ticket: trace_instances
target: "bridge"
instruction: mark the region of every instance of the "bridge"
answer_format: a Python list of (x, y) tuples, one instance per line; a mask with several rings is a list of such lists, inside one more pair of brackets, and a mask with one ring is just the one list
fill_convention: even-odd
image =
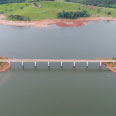
[(0, 62), (8, 62), (9, 64), (14, 63), (21, 63), (22, 65), (22, 67), (24, 67), (24, 63), (30, 62), (28, 63), (33, 62), (35, 67), (37, 67), (37, 63), (42, 62), (46, 62), (48, 65), (48, 69), (50, 67), (50, 63), (54, 63), (52, 62), (56, 63), (54, 62), (58, 63), (59, 61), (61, 68), (63, 67), (63, 63), (67, 63), (65, 62), (69, 63), (73, 63), (73, 67), (75, 68), (76, 67), (76, 63), (80, 63), (78, 62), (82, 63), (86, 63), (86, 66), (88, 69), (89, 63), (99, 63), (99, 67), (101, 68), (103, 62), (106, 62), (104, 63), (109, 62), (114, 62), (112, 63), (116, 62), (116, 60), (108, 59), (0, 59)]

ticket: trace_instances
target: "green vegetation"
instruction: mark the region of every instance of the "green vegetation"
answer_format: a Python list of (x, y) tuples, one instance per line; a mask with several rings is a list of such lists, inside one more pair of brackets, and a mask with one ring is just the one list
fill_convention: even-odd
[(88, 5), (91, 5), (103, 7), (116, 8), (116, 0), (0, 0), (0, 4), (14, 3), (19, 3), (28, 2), (26, 3), (33, 2), (47, 1), (50, 1), (63, 2), (71, 2), (80, 3)]
[[(4, 65), (8, 64), (4, 62), (0, 62), (0, 70), (3, 69)], [(4, 59), (4, 58), (0, 56), (0, 59)]]
[(88, 11), (82, 10), (84, 11), (78, 11), (74, 12), (76, 11), (73, 12), (69, 11), (71, 12), (67, 12), (63, 11), (58, 13), (57, 16), (59, 18), (65, 18), (72, 19), (76, 19), (80, 17), (88, 17), (90, 15), (86, 12)]
[(16, 3), (25, 2), (27, 0), (0, 0), (0, 4), (12, 3)]
[(116, 60), (116, 57), (111, 58), (114, 60)]
[(116, 63), (115, 64), (114, 62), (113, 67), (116, 67)]
[(111, 64), (113, 62), (107, 62), (107, 64)]
[(112, 7), (113, 9), (113, 6), (111, 5), (116, 4), (116, 0), (65, 0), (68, 2), (75, 2), (82, 3), (88, 5), (92, 5), (104, 7)]
[[(71, 1), (78, 2), (89, 4), (115, 4), (116, 2), (116, 0), (73, 0)], [(70, 0), (69, 0), (69, 1), (70, 1)]]
[[(57, 2), (51, 1), (53, 2), (49, 1), (45, 1), (43, 2), (37, 2), (36, 5), (38, 7), (33, 7), (32, 4), (34, 3), (16, 3), (4, 4), (0, 5), (0, 13), (4, 14), (7, 18), (7, 19), (12, 20), (18, 20), (16, 17), (20, 16), (28, 19), (32, 20), (49, 19), (47, 18), (52, 19), (53, 19), (57, 18), (57, 14), (64, 11), (67, 12), (76, 12), (87, 11), (88, 15), (95, 17), (104, 16), (108, 17), (109, 16), (116, 17), (116, 9), (110, 8), (106, 8), (94, 6), (93, 7), (84, 5), (79, 3)], [(14, 19), (14, 17), (11, 16), (16, 16)], [(42, 7), (39, 7), (40, 6)]]
[(35, 2), (32, 4), (36, 7), (38, 7), (38, 4)]
[[(54, 0), (0, 0), (0, 4), (15, 3), (19, 3), (28, 2), (29, 3), (30, 2), (34, 2), (47, 1), (56, 1)], [(65, 1), (63, 0), (57, 0), (61, 2), (61, 1)]]
[(29, 21), (30, 19), (27, 17), (22, 16), (18, 15), (9, 15), (9, 18), (13, 20), (25, 21)]

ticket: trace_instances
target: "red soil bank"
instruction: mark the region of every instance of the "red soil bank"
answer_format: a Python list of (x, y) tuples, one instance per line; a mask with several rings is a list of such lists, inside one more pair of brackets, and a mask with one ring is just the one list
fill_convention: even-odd
[(63, 27), (79, 27), (84, 25), (88, 22), (93, 21), (116, 21), (116, 19), (115, 18), (111, 18), (110, 16), (110, 18), (102, 17), (88, 17), (84, 18), (81, 18), (72, 20), (66, 19), (60, 19), (56, 22), (54, 23), (58, 26)]
[(107, 64), (109, 63), (101, 63), (103, 64), (107, 67), (106, 68), (110, 70), (111, 71), (116, 73), (116, 69), (113, 67), (113, 63)]
[[(0, 65), (3, 65), (1, 69), (0, 68), (0, 72), (4, 72), (8, 70), (10, 68), (10, 64), (8, 63), (1, 63)], [(4, 59), (8, 59), (5, 57), (0, 57), (0, 58)]]
[(86, 23), (92, 21), (103, 21), (101, 20), (106, 21), (116, 21), (116, 19), (111, 17), (89, 17), (76, 19), (72, 20), (68, 19), (47, 19), (35, 21), (10, 21), (6, 20), (6, 17), (4, 15), (0, 14), (0, 25), (4, 25), (15, 26), (25, 26), (40, 27), (48, 27), (49, 25), (54, 24), (61, 27), (78, 27), (82, 26)]

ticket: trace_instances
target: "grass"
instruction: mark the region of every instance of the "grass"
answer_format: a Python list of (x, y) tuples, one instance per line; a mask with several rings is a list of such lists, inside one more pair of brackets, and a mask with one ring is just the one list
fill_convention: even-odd
[[(57, 13), (63, 11), (63, 10), (68, 11), (86, 10), (87, 10), (90, 15), (90, 16), (94, 17), (98, 17), (102, 16), (109, 17), (109, 16), (116, 17), (116, 9), (111, 8), (95, 7), (95, 6), (91, 8), (92, 7), (84, 5), (77, 3), (60, 2), (51, 2), (45, 1), (43, 2), (38, 2), (37, 4), (42, 6), (41, 8), (37, 7), (32, 7), (32, 4), (30, 3), (16, 3), (6, 4), (0, 5), (0, 12), (3, 12), (6, 17), (10, 20), (8, 17), (10, 15), (19, 15), (27, 17), (29, 17), (31, 21), (32, 20), (51, 19), (56, 19), (57, 17)], [(108, 12), (111, 12), (111, 15), (108, 15)]]
[(112, 62), (107, 62), (107, 64), (110, 64), (114, 62)]

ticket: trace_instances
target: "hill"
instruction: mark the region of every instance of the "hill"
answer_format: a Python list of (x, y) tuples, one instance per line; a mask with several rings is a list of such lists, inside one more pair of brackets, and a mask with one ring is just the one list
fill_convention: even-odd
[(95, 6), (85, 5), (78, 3), (62, 2), (55, 2), (45, 1), (43, 2), (37, 2), (34, 6), (33, 3), (13, 3), (0, 5), (0, 13), (3, 13), (7, 18), (7, 19), (11, 20), (11, 17), (8, 16), (12, 15), (10, 16), (15, 15), (17, 15), (25, 17), (30, 19), (31, 20), (49, 19), (56, 19), (58, 13), (63, 11), (64, 10), (68, 12), (69, 11), (77, 11), (86, 10), (91, 17), (98, 17), (102, 16), (107, 17), (116, 17), (116, 9), (110, 8), (103, 8)]

